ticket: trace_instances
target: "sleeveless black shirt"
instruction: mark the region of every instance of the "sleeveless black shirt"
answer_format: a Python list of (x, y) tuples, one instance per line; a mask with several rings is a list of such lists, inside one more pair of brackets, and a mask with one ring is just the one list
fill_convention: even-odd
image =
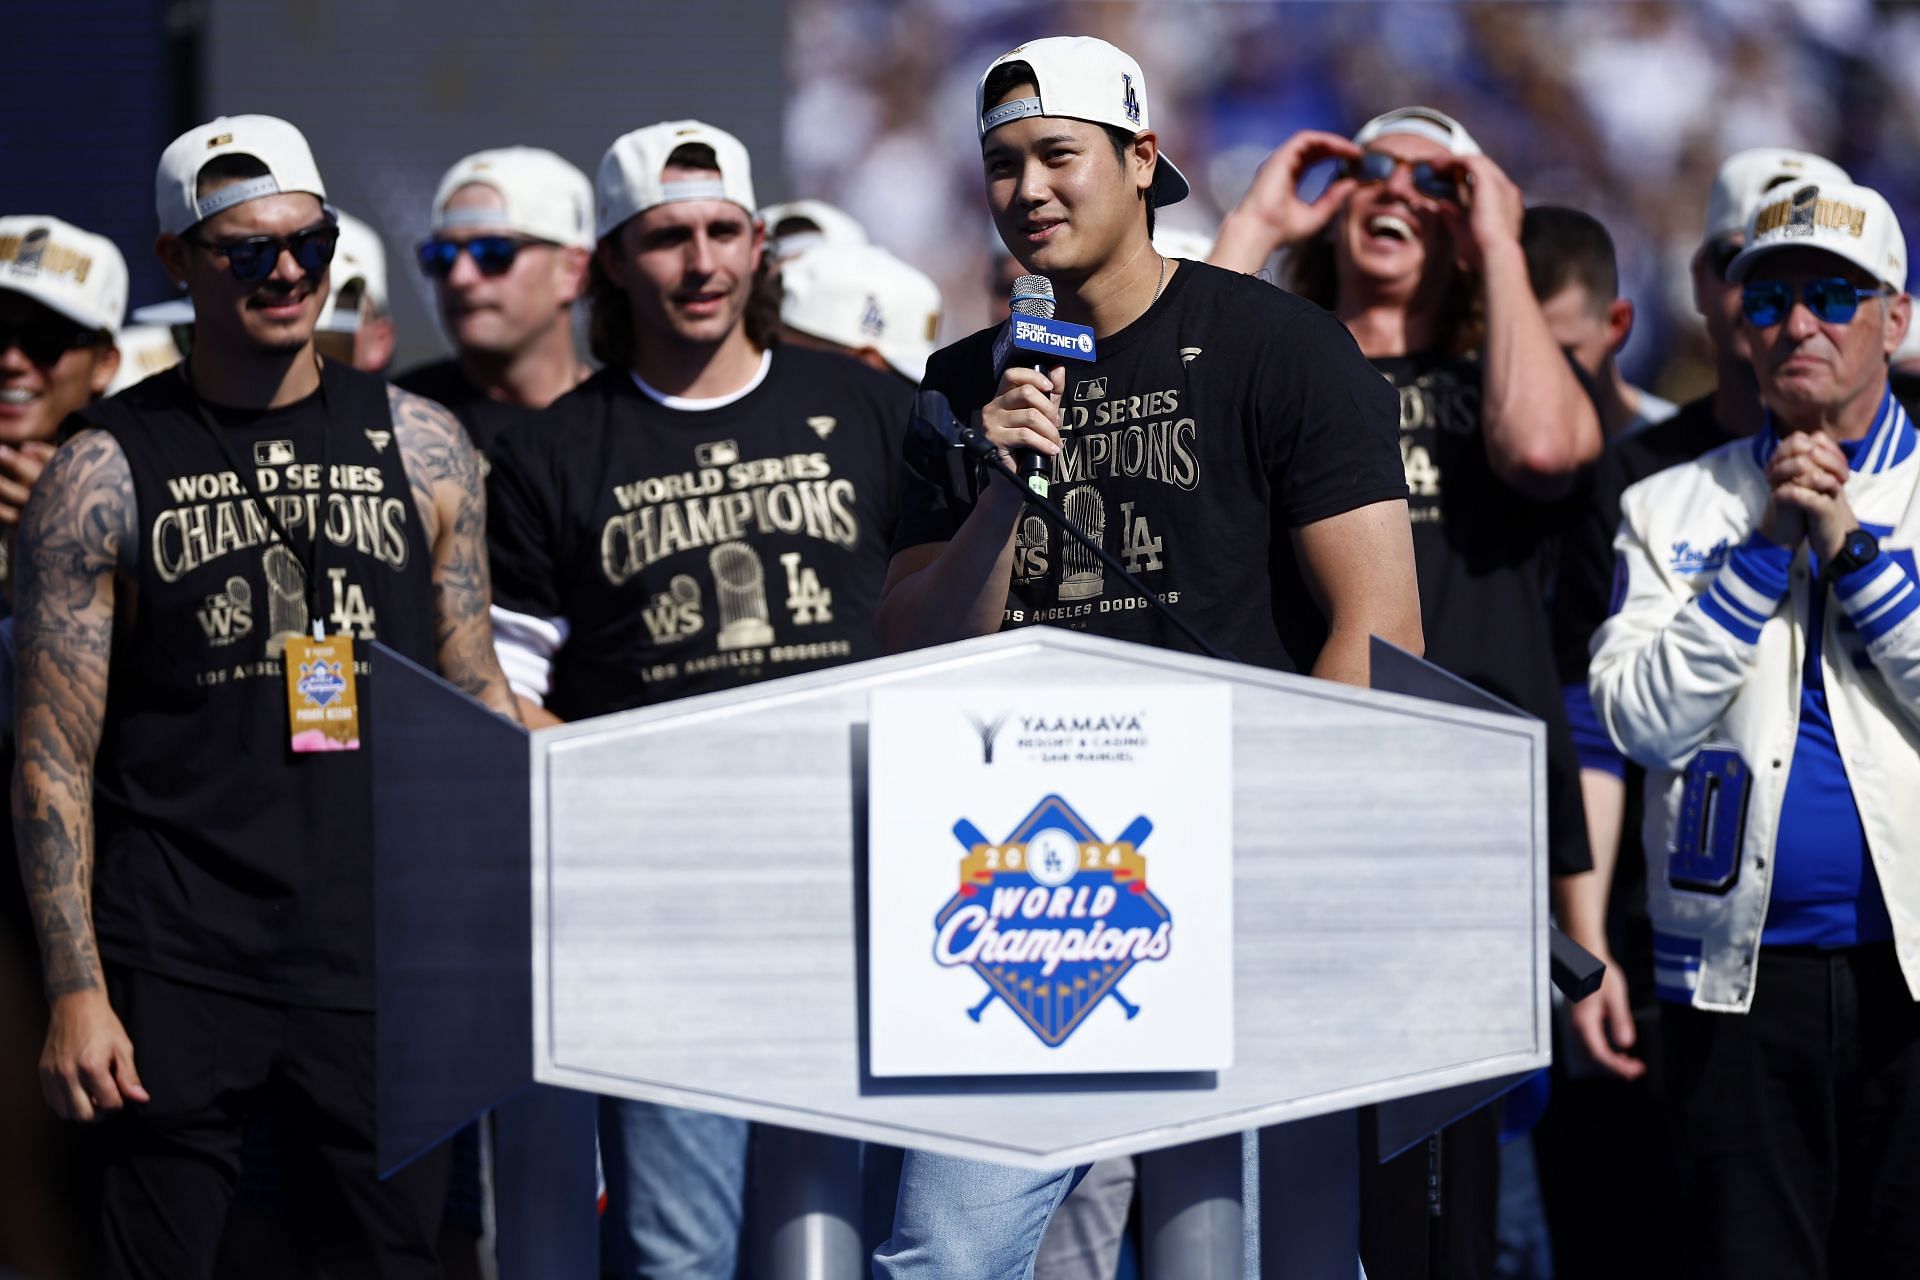
[[(105, 721), (95, 771), (96, 850), (94, 916), (102, 956), (130, 967), (278, 1002), (342, 1009), (372, 1008), (371, 762), (365, 740), (379, 697), (367, 682), (367, 650), (374, 638), (430, 667), (435, 657), (430, 548), (400, 459), (385, 382), (334, 363), (324, 363), (322, 394), (266, 411), (196, 406), (194, 393), (179, 372), (158, 375), (79, 415), (118, 440), (131, 472), (137, 509), (138, 564), (120, 574)], [(293, 754), (281, 657), (285, 633), (311, 633), (305, 566), (313, 564), (318, 525), (319, 610), (327, 633), (352, 635), (360, 689), (362, 750)], [(271, 503), (292, 545), (283, 544), (251, 494)]]

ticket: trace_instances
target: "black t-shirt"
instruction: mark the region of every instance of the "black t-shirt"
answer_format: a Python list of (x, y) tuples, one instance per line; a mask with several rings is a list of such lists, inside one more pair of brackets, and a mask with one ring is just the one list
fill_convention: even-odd
[(400, 388), (437, 402), (450, 410), (466, 429), (469, 438), (484, 460), (489, 459), (497, 441), (506, 431), (537, 416), (539, 410), (495, 400), (471, 382), (456, 359), (449, 358), (413, 368), (393, 381)]
[[(196, 410), (192, 390), (178, 372), (158, 375), (78, 415), (117, 439), (131, 472), (139, 528), (138, 559), (116, 621), (104, 722), (95, 768), (96, 859), (93, 912), (103, 957), (175, 978), (291, 1004), (369, 1010), (373, 999), (372, 760), (364, 740), (380, 705), (365, 666), (373, 639), (430, 668), (436, 659), (430, 549), (398, 451), (386, 384), (331, 361), (323, 366), (324, 393), (275, 410), (209, 409), (229, 447), (222, 449)], [(362, 750), (292, 753), (282, 655), (285, 635), (308, 630), (316, 527), (321, 528), (319, 606), (327, 633), (353, 636), (361, 710)], [(249, 491), (271, 503), (292, 544), (281, 543)]]
[(1374, 364), (1399, 389), (1401, 446), (1410, 505), (1427, 659), (1545, 721), (1548, 739), (1550, 866), (1557, 875), (1591, 868), (1572, 740), (1554, 666), (1547, 617), (1547, 597), (1559, 513), (1554, 505), (1535, 502), (1507, 486), (1492, 469), (1483, 433), (1482, 366), (1477, 352), (1461, 356), (1430, 354), (1376, 360)]
[(1692, 460), (1732, 439), (1714, 417), (1712, 393), (1684, 405), (1670, 418), (1612, 442), (1599, 460), (1583, 475), (1562, 540), (1552, 616), (1557, 669), (1562, 684), (1586, 683), (1591, 638), (1609, 614), (1615, 571), (1614, 541), (1621, 517), (1621, 496), (1636, 482), (1679, 463)]
[(509, 431), (496, 445), (489, 485), (490, 545), (495, 605), (523, 615), (565, 619), (569, 633), (553, 660), (548, 708), (567, 721), (877, 656), (873, 623), (898, 510), (899, 460), (911, 393), (905, 382), (841, 356), (781, 346), (760, 385), (732, 403), (709, 409), (670, 408), (641, 391), (626, 368), (605, 368), (530, 423)]
[[(1281, 670), (1304, 669), (1312, 659), (1288, 641), (1303, 614), (1319, 615), (1293, 572), (1290, 529), (1407, 493), (1394, 448), (1394, 400), (1347, 332), (1328, 312), (1256, 279), (1196, 262), (1182, 262), (1153, 306), (1132, 325), (1098, 340), (1096, 363), (1070, 364), (1062, 408), (1064, 452), (1052, 460), (1052, 492), (1076, 526), (1093, 536), (1212, 642), (1241, 660)], [(1172, 649), (1188, 643), (1081, 548), (1032, 515), (1022, 518), (1003, 627), (1048, 623)], [(945, 393), (958, 417), (970, 418), (994, 396), (1000, 378), (992, 359), (997, 328), (982, 331), (933, 355), (922, 386)], [(895, 550), (952, 539), (971, 509), (930, 483), (911, 476)]]

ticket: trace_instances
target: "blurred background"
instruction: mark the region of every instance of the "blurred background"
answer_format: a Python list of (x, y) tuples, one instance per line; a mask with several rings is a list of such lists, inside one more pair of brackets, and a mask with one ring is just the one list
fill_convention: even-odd
[(1696, 3), (1276, 3), (1173, 0), (1042, 3), (1031, 0), (537, 0), (6, 0), (13, 51), (0, 102), (0, 209), (54, 214), (115, 237), (133, 265), (135, 305), (170, 296), (151, 255), (153, 163), (172, 135), (217, 113), (266, 112), (289, 117), (309, 134), (336, 203), (375, 225), (387, 242), (402, 369), (443, 349), (412, 256), (438, 174), (465, 152), (514, 142), (550, 146), (590, 173), (618, 133), (658, 119), (698, 116), (738, 133), (752, 150), (761, 201), (812, 195), (848, 208), (881, 243), (935, 276), (948, 296), (947, 340), (988, 322), (992, 240), (981, 192), (972, 111), (974, 78), (994, 55), (1036, 34), (1097, 33), (1135, 53), (1148, 75), (1157, 132), (1197, 189), (1165, 222), (1209, 233), (1267, 151), (1302, 126), (1348, 132), (1380, 110), (1417, 101), (1455, 113), (1536, 202), (1569, 203), (1598, 215), (1612, 230), (1640, 323), (1623, 361), (1629, 379), (1679, 399), (1706, 382), (1683, 264), (1698, 240), (1707, 184), (1719, 159), (1748, 145), (1794, 145), (1830, 156), (1888, 196), (1914, 233), (1920, 221), (1920, 5), (1869, 0), (1700, 0)]

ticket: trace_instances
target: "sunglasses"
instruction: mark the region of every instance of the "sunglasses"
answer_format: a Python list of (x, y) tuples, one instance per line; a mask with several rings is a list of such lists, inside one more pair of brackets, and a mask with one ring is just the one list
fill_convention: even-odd
[(444, 279), (450, 275), (463, 251), (470, 255), (481, 275), (492, 277), (504, 274), (510, 270), (519, 252), (531, 242), (510, 236), (490, 235), (459, 241), (437, 238), (426, 240), (417, 247), (417, 254), (420, 268), (424, 274), (435, 279)]
[(54, 365), (69, 351), (94, 345), (101, 340), (101, 332), (63, 321), (36, 321), (0, 322), (0, 353), (17, 347), (32, 364), (45, 368)]
[(232, 241), (212, 242), (189, 236), (181, 237), (189, 243), (226, 257), (233, 278), (243, 281), (260, 281), (272, 275), (283, 253), (290, 254), (304, 273), (313, 274), (325, 269), (334, 257), (340, 228), (330, 223), (304, 229), (286, 237), (256, 236)]
[[(1799, 298), (1820, 322), (1830, 324), (1845, 324), (1853, 319), (1862, 300), (1882, 295), (1884, 290), (1878, 287), (1863, 288), (1842, 277), (1809, 280), (1800, 287)], [(1772, 327), (1785, 319), (1795, 304), (1795, 289), (1788, 283), (1777, 279), (1745, 283), (1742, 292), (1742, 312), (1748, 322), (1758, 328)]]
[(1418, 191), (1432, 199), (1458, 202), (1458, 185), (1456, 180), (1427, 162), (1408, 161), (1384, 152), (1368, 150), (1357, 159), (1345, 160), (1340, 167), (1341, 175), (1367, 185), (1378, 184), (1389, 180), (1400, 166), (1405, 165), (1410, 169), (1414, 186)]

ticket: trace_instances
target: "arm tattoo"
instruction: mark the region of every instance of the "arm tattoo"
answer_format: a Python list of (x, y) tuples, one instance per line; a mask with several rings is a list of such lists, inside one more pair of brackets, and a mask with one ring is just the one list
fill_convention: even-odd
[(485, 492), (478, 457), (459, 422), (441, 405), (395, 388), (388, 389), (396, 437), (414, 498), (431, 541), (438, 667), (442, 676), (509, 718), (517, 719), (517, 707), (496, 658), (490, 624), (491, 584), (487, 557)]
[(138, 538), (131, 471), (117, 442), (104, 432), (88, 429), (60, 450), (34, 488), (15, 541), (18, 750), (13, 783), (12, 808), (22, 873), (41, 951), (48, 998), (104, 987), (91, 913), (94, 822), (91, 779), (106, 706), (117, 569), (131, 566)]

